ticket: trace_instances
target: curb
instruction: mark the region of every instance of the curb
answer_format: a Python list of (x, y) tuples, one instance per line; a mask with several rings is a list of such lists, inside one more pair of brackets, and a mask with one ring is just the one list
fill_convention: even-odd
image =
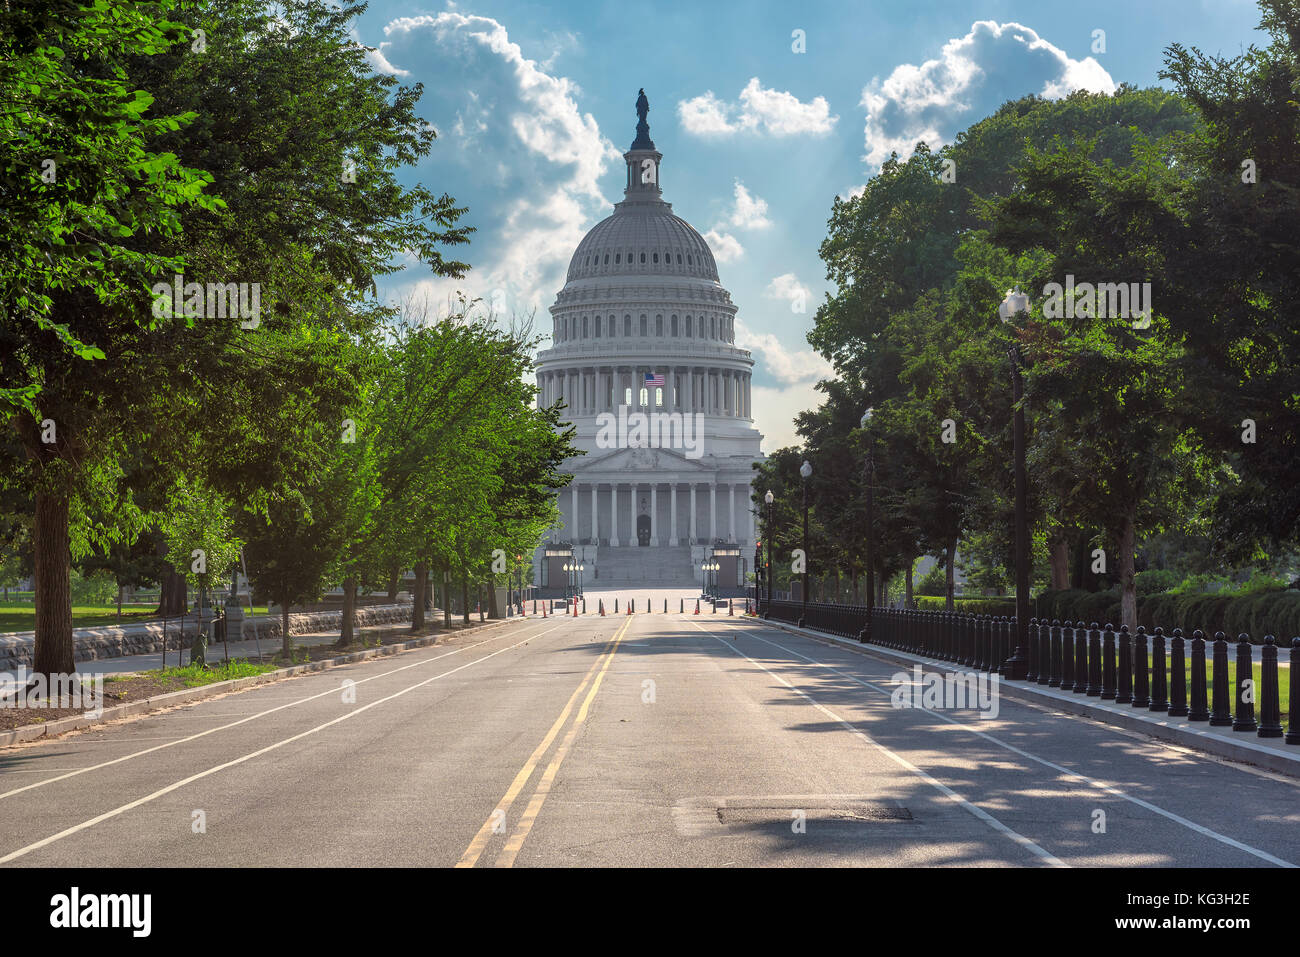
[[(1095, 703), (1095, 699), (1061, 693), (1004, 680), (998, 682), (999, 693), (1010, 698), (1050, 707), (1056, 710), (1092, 719), (1104, 724), (1141, 733), (1158, 740), (1293, 777), (1300, 777), (1300, 747), (1294, 756), (1260, 744), (1254, 739), (1230, 740), (1210, 731), (1186, 726), (1181, 720), (1157, 717), (1159, 712), (1152, 713)], [(759, 623), (886, 661), (920, 665), (934, 671), (951, 670), (961, 667), (954, 662), (941, 661), (857, 641), (770, 619), (755, 618)]]
[[(196, 688), (179, 690), (107, 708), (99, 715), (77, 715), (39, 724), (27, 725), (0, 733), (0, 748), (48, 737), (52, 738), (71, 731), (84, 729), (115, 720), (229, 693), (237, 693), (266, 683), (374, 658), (388, 656), (437, 644), (439, 638), (446, 637), (444, 633), (342, 655), (309, 663), (290, 666), (261, 674), (204, 685)], [(487, 629), (520, 620), (519, 615), (471, 626), (471, 630)]]

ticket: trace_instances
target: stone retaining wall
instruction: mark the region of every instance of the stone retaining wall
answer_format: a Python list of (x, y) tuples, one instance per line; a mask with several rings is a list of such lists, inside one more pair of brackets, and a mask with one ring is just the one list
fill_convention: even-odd
[[(163, 650), (164, 632), (168, 650), (175, 650), (179, 645), (188, 648), (198, 626), (193, 616), (184, 620), (183, 640), (181, 619), (135, 623), (129, 625), (89, 627), (74, 629), (75, 660), (80, 661), (159, 652)], [(0, 635), (0, 671), (14, 672), (19, 667), (31, 667), (35, 635), (27, 633)], [(361, 606), (354, 611), (357, 627), (411, 621), (413, 605), (408, 604)], [(342, 614), (341, 610), (292, 613), (289, 617), (290, 635), (333, 630), (340, 628)], [(279, 639), (281, 635), (281, 615), (245, 618), (242, 633), (243, 640)], [(229, 640), (239, 640), (232, 633)], [(204, 622), (210, 626), (211, 618)]]

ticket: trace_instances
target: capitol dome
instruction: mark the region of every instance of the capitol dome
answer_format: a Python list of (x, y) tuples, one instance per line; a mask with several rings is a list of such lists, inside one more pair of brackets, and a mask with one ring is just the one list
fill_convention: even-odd
[[(716, 260), (705, 239), (662, 198), (661, 155), (649, 135), (645, 92), (637, 100), (637, 136), (626, 154), (625, 198), (584, 236), (572, 255), (564, 284), (551, 308), (551, 345), (537, 354), (538, 405), (562, 405), (561, 418), (574, 429), (572, 444), (586, 453), (563, 464), (574, 480), (558, 496), (561, 523), (549, 534), (550, 544), (572, 546), (600, 584), (617, 583), (623, 574), (687, 586), (696, 582), (700, 564), (720, 546), (751, 546), (756, 538), (750, 495), (753, 462), (763, 459), (751, 409), (752, 356), (734, 343), (737, 307), (720, 281)], [(563, 569), (563, 560), (538, 551), (534, 580), (546, 589), (553, 568)], [(639, 437), (624, 426), (637, 416), (669, 431)], [(658, 549), (649, 565), (644, 547)]]

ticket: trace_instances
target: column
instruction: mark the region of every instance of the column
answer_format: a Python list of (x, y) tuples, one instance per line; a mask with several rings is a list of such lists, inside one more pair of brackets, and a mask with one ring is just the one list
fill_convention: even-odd
[(638, 492), (637, 482), (630, 485), (631, 513), (631, 522), (629, 538), (629, 543), (635, 545), (639, 544), (637, 533), (637, 504), (636, 499)]
[(669, 546), (678, 546), (677, 521), (677, 504), (676, 500), (677, 486), (675, 482), (670, 485), (670, 535)]
[(570, 526), (569, 537), (570, 541), (576, 543), (579, 537), (578, 486), (576, 480), (571, 486), (571, 497)]
[(733, 401), (734, 397), (731, 392), (732, 380), (732, 374), (730, 370), (723, 370), (722, 377), (722, 386), (724, 414), (729, 416), (733, 415)]
[(590, 486), (591, 504), (592, 544), (599, 546), (598, 521), (598, 513), (597, 509), (598, 499), (598, 484), (592, 483)]
[(611, 532), (609, 541), (611, 546), (618, 546), (617, 521), (617, 494), (619, 486), (617, 482), (612, 482), (611, 487)]
[(694, 412), (694, 378), (693, 367), (684, 367), (683, 374), (684, 395), (685, 399), (683, 409), (686, 412)]
[(693, 546), (697, 539), (697, 519), (696, 486), (693, 482), (690, 486), (690, 499), (689, 532), (690, 542)]
[(740, 537), (737, 533), (736, 524), (735, 499), (735, 484), (728, 483), (729, 501), (729, 540), (736, 543), (741, 541)]
[(709, 518), (710, 526), (710, 531), (709, 544), (712, 545), (717, 540), (716, 519), (716, 482), (711, 482), (709, 488), (710, 493), (709, 506), (710, 514)]
[(650, 540), (652, 545), (657, 547), (659, 544), (659, 531), (657, 519), (657, 483), (651, 485), (650, 514)]

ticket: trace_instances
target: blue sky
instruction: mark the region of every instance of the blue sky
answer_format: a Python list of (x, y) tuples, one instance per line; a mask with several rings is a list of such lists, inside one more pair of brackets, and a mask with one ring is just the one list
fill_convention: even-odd
[[(471, 245), (452, 252), (474, 267), (463, 281), (432, 279), (417, 262), (384, 284), (385, 296), (428, 298), (441, 311), (457, 291), (492, 302), (505, 314), (535, 310), (538, 328), (549, 333), (551, 306), (576, 242), (622, 198), (623, 153), (634, 139), (636, 90), (647, 90), (651, 135), (664, 157), (661, 178), (665, 199), (713, 245), (722, 281), (739, 307), (737, 342), (755, 353), (754, 408), (766, 451), (795, 442), (791, 415), (819, 403), (814, 384), (829, 371), (804, 338), (827, 285), (817, 252), (834, 197), (861, 187), (893, 148), (905, 154), (917, 138), (939, 146), (1010, 98), (1027, 94), (1062, 95), (1076, 88), (1107, 90), (1122, 82), (1157, 85), (1164, 47), (1174, 42), (1229, 56), (1262, 39), (1254, 0), (1091, 0), (1084, 2), (885, 0), (822, 3), (580, 2), (557, 4), (495, 0), (424, 5), (396, 0), (374, 0), (357, 25), (357, 39), (378, 50), (375, 67), (426, 87), (419, 112), (439, 132), (433, 153), (403, 177), (449, 193), (469, 209), (465, 222), (478, 228)], [(805, 52), (795, 52), (795, 30), (803, 31)]]

